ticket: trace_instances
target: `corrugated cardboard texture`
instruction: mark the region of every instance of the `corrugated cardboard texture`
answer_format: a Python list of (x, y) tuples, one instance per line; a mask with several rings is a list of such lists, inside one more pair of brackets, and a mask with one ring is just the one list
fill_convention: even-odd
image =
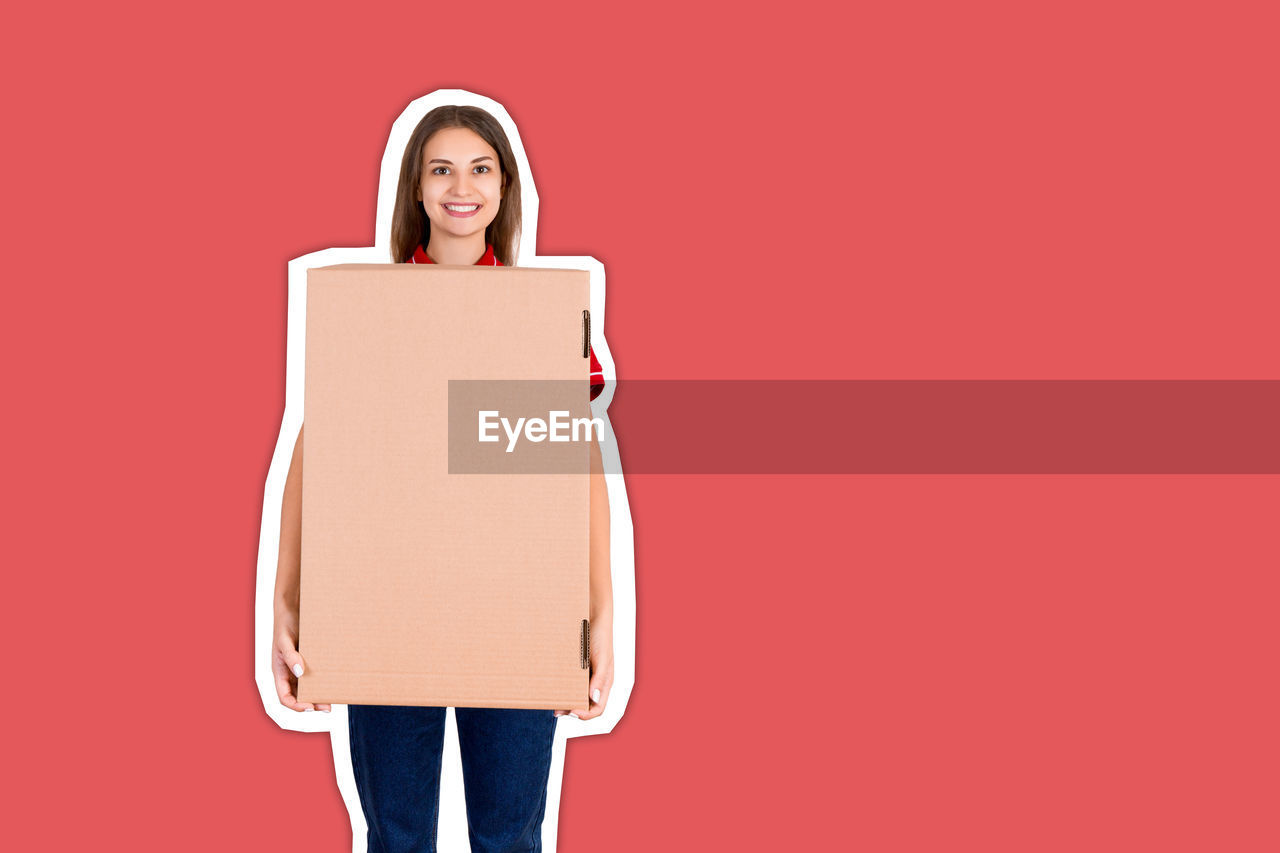
[(335, 266), (311, 270), (308, 277), (299, 648), (308, 664), (297, 694), (305, 702), (564, 709), (586, 707), (589, 674), (582, 664), (582, 622), (589, 616), (589, 445), (575, 442), (582, 459), (578, 474), (448, 474), (448, 379), (580, 379), (583, 402), (589, 400), (589, 360), (583, 357), (583, 310), (589, 307), (589, 274), (585, 271), (385, 264)]

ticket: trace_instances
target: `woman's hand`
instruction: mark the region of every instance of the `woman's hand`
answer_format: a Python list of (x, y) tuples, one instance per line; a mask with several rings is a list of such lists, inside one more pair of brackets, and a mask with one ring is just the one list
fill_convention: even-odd
[(591, 651), (590, 655), (591, 675), (589, 686), (589, 708), (566, 711), (555, 711), (556, 716), (572, 714), (583, 720), (592, 719), (602, 714), (606, 706), (614, 678), (613, 630), (611, 617), (593, 620), (590, 629)]
[(277, 609), (273, 633), (274, 639), (272, 653), (272, 670), (280, 703), (296, 711), (318, 710), (327, 712), (331, 710), (330, 704), (316, 704), (299, 702), (296, 698), (297, 677), (304, 672), (305, 664), (297, 648), (297, 625), (298, 619), (296, 613)]

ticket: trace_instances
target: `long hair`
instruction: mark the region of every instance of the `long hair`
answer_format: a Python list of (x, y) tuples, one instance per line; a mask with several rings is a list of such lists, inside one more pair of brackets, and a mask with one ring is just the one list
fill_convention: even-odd
[(521, 201), (519, 172), (509, 141), (499, 122), (484, 110), (473, 106), (448, 105), (435, 108), (425, 115), (413, 131), (403, 155), (391, 228), (392, 260), (398, 263), (408, 262), (419, 244), (425, 247), (430, 240), (430, 223), (422, 203), (416, 199), (416, 192), (421, 183), (423, 147), (433, 134), (444, 128), (459, 127), (472, 130), (496, 151), (505, 185), (498, 215), (485, 231), (486, 242), (493, 246), (496, 259), (503, 265), (511, 266), (515, 263), (521, 225)]

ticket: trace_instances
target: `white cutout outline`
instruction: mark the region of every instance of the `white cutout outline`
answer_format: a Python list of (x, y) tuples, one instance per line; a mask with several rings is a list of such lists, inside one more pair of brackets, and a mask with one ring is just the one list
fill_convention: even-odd
[[(604, 420), (606, 435), (601, 446), (610, 506), (610, 551), (614, 620), (614, 681), (604, 714), (585, 721), (566, 715), (558, 718), (549, 778), (542, 841), (544, 850), (555, 851), (565, 751), (568, 738), (610, 732), (624, 712), (635, 682), (635, 596), (633, 527), (615, 435), (606, 411), (615, 387), (615, 366), (603, 334), (605, 315), (605, 275), (602, 263), (589, 256), (536, 256), (538, 194), (519, 132), (502, 104), (465, 90), (441, 89), (413, 101), (393, 123), (381, 164), (374, 247), (324, 249), (290, 260), (288, 266), (287, 372), (284, 416), (265, 486), (257, 569), (255, 612), (255, 678), (266, 713), (284, 730), (330, 733), (338, 786), (349, 813), (355, 853), (367, 851), (367, 830), (351, 767), (346, 705), (333, 705), (332, 712), (297, 712), (280, 705), (270, 665), (274, 623), (273, 597), (277, 567), (283, 492), (294, 448), (303, 421), (306, 279), (308, 269), (340, 263), (391, 263), (390, 230), (401, 161), (411, 133), (425, 114), (439, 105), (468, 105), (483, 108), (499, 121), (507, 135), (521, 174), (522, 224), (516, 266), (580, 269), (590, 272), (591, 345), (604, 373), (605, 387), (591, 405), (593, 415)], [(442, 851), (469, 850), (461, 762), (453, 708), (447, 711), (437, 847)]]

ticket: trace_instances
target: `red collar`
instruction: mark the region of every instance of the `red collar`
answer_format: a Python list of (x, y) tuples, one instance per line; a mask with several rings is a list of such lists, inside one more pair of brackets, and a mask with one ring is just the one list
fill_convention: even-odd
[[(475, 265), (496, 266), (502, 266), (495, 257), (493, 247), (487, 244), (484, 253)], [(416, 249), (409, 263), (426, 264), (435, 264), (426, 253), (423, 246), (419, 245)]]

